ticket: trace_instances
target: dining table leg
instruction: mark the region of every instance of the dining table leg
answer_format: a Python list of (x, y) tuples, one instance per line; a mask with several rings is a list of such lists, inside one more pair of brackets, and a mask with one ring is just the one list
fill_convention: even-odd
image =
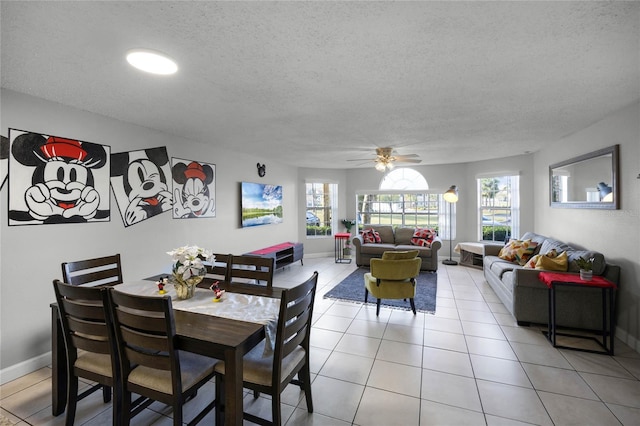
[(66, 354), (62, 328), (59, 316), (59, 312), (57, 306), (51, 306), (51, 319), (52, 335), (51, 339), (52, 355), (52, 416), (60, 416), (65, 410), (67, 399), (68, 384)]
[(243, 425), (243, 356), (240, 351), (233, 349), (227, 349), (225, 353), (225, 424), (229, 426), (232, 425)]

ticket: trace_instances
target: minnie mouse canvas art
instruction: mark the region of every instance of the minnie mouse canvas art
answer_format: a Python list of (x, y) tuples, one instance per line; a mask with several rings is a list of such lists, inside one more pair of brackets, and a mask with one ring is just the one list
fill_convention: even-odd
[(215, 165), (193, 161), (183, 160), (172, 158), (172, 175), (174, 183), (174, 189), (173, 218), (196, 218), (215, 217), (216, 213), (215, 196)]
[(10, 129), (11, 153), (9, 168), (9, 225), (38, 224), (81, 223), (109, 220), (109, 147), (102, 145), (66, 138)]

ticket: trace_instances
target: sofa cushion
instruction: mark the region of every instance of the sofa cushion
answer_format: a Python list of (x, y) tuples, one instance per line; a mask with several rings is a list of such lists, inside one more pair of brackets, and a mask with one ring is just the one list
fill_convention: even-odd
[(411, 227), (396, 227), (395, 230), (395, 244), (409, 245), (414, 233), (415, 228)]
[(378, 232), (371, 228), (370, 229), (366, 229), (362, 231), (362, 235), (364, 243), (381, 243), (382, 241), (380, 236)]
[(559, 241), (549, 238), (547, 238), (542, 244), (542, 246), (539, 251), (541, 253), (547, 253), (554, 249), (559, 253), (573, 249), (569, 245), (563, 242)]
[(538, 245), (535, 251), (534, 250), (534, 255), (540, 253), (548, 253), (546, 252), (542, 252), (542, 244), (547, 238), (548, 237), (531, 232), (526, 232), (520, 239), (525, 240), (529, 239), (538, 244)]
[(593, 258), (593, 264), (592, 268), (593, 274), (598, 275), (603, 275), (606, 267), (606, 262), (603, 254), (595, 251), (581, 250), (569, 250), (567, 252), (569, 265), (568, 272), (579, 272), (580, 269), (576, 262), (579, 257), (583, 257), (584, 259), (588, 259)]
[(521, 266), (515, 263), (502, 260), (504, 261), (497, 261), (492, 263), (490, 267), (491, 272), (492, 272), (501, 279), (502, 279), (504, 273), (518, 268), (522, 268)]
[(533, 254), (536, 249), (538, 244), (529, 239), (530, 240), (512, 240), (501, 249), (498, 255), (501, 259), (513, 262), (516, 262), (520, 265), (524, 265)]
[(429, 247), (418, 246), (412, 245), (397, 245), (394, 250), (405, 251), (418, 251), (418, 256), (422, 258), (428, 258), (432, 257), (433, 250)]
[(410, 251), (385, 251), (382, 256), (382, 259), (387, 260), (395, 260), (412, 259), (418, 256), (418, 250), (412, 250)]
[(392, 251), (396, 249), (396, 246), (393, 244), (388, 244), (379, 243), (375, 244), (363, 244), (360, 248), (361, 254), (376, 255), (382, 255), (386, 251)]

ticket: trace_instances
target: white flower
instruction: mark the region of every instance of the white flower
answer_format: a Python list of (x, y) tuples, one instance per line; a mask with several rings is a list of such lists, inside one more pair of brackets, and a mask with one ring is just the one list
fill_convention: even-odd
[(210, 250), (208, 250), (195, 246), (183, 246), (168, 252), (167, 252), (172, 258), (174, 262), (173, 271), (176, 276), (181, 276), (184, 281), (194, 276), (201, 276), (206, 272), (205, 268), (204, 261), (209, 261), (213, 262), (215, 258)]

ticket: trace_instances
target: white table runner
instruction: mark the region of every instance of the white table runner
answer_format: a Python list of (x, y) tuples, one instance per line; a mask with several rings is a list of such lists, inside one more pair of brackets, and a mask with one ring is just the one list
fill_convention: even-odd
[(280, 299), (272, 298), (262, 296), (225, 292), (220, 302), (214, 302), (214, 292), (207, 289), (196, 288), (192, 298), (184, 300), (178, 299), (173, 285), (169, 284), (164, 287), (166, 294), (160, 295), (156, 282), (150, 281), (129, 281), (114, 287), (119, 291), (135, 295), (152, 296), (171, 296), (173, 309), (216, 316), (261, 324), (265, 326), (266, 341), (265, 348), (265, 356), (271, 354), (274, 348), (276, 329), (280, 305)]

